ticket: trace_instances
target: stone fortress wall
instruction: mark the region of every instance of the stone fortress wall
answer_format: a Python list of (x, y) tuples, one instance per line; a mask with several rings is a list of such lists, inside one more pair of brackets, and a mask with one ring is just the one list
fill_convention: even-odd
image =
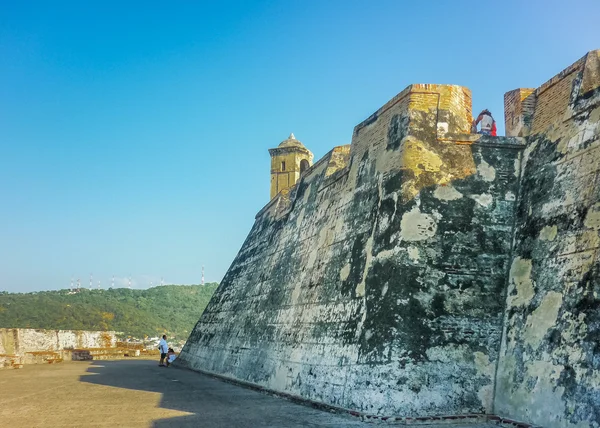
[(522, 157), (520, 194), (516, 214), (516, 226), (506, 305), (504, 332), (498, 369), (495, 412), (550, 427), (600, 426), (600, 134), (600, 51), (593, 51), (533, 92), (523, 102), (535, 107), (525, 107), (527, 144)]
[(257, 214), (255, 224), (181, 353), (179, 364), (325, 404), (373, 415), (392, 415), (406, 418), (479, 414), (501, 416), (555, 427), (600, 426), (600, 323), (598, 278), (600, 131), (600, 51), (594, 51), (538, 89), (518, 89), (505, 95), (507, 138), (470, 135), (471, 95), (467, 88), (449, 85), (411, 85), (355, 128), (350, 146), (337, 147), (301, 174), (293, 187), (283, 189)]

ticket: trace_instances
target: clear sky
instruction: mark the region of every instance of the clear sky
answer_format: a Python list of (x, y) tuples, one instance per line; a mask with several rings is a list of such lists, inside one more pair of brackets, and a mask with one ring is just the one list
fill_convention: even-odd
[(354, 126), (411, 83), (451, 83), (467, 86), (473, 91), (474, 111), (489, 107), (503, 131), (503, 93), (519, 87), (537, 87), (590, 50), (600, 48), (600, 1), (377, 1), (326, 0), (220, 1), (201, 2), (65, 1), (49, 2), (3, 1), (0, 14), (0, 291), (28, 291), (67, 288), (73, 276), (88, 286), (90, 273), (106, 288), (113, 274), (119, 287), (131, 276), (135, 288), (145, 288), (163, 279), (168, 283), (199, 283), (203, 264), (207, 281), (220, 281), (253, 224), (254, 215), (269, 200), (269, 149), (293, 133), (319, 158), (336, 145), (349, 144)]

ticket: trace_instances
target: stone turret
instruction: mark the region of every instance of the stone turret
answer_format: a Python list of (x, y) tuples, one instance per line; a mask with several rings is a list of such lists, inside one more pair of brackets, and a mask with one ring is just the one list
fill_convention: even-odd
[(277, 148), (268, 149), (271, 156), (271, 176), (270, 199), (274, 197), (280, 192), (288, 189), (296, 184), (302, 173), (312, 165), (313, 161), (313, 154), (299, 141), (295, 137), (292, 132), (287, 139), (281, 142)]

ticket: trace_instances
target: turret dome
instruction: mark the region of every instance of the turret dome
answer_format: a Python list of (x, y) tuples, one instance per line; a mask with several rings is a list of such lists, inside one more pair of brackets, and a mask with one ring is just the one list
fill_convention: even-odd
[(293, 133), (291, 133), (288, 138), (280, 143), (278, 147), (282, 148), (289, 147), (296, 147), (301, 148), (306, 150), (306, 148), (300, 141), (296, 139)]

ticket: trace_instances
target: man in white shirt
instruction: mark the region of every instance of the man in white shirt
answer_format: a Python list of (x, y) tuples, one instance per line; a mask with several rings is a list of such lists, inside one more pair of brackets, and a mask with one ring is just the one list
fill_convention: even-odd
[(167, 336), (163, 335), (159, 343), (159, 350), (161, 354), (160, 363), (159, 362), (159, 367), (165, 367), (164, 361), (166, 356), (167, 356), (168, 350), (169, 348), (166, 340)]

